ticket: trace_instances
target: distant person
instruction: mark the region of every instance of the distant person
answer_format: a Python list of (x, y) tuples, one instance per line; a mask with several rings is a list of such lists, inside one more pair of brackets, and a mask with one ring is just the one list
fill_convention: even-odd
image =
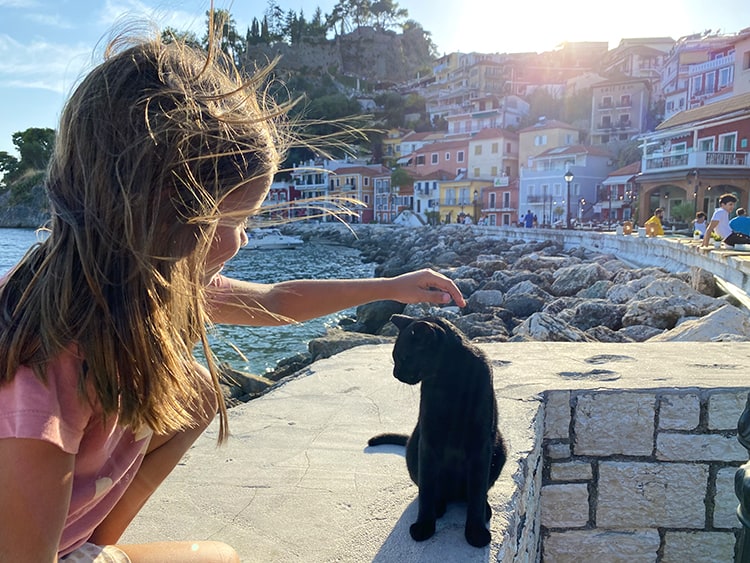
[(526, 215), (524, 217), (524, 224), (525, 228), (532, 228), (533, 226), (534, 220), (534, 216), (530, 210), (528, 210)]
[(538, 225), (538, 219), (536, 214), (534, 214), (533, 217), (533, 224), (532, 222), (533, 227), (537, 227)]
[(705, 234), (707, 226), (707, 216), (704, 211), (697, 212), (694, 221), (693, 219), (694, 232), (698, 232), (702, 239)]
[(644, 225), (646, 228), (646, 232), (651, 236), (660, 236), (664, 235), (662, 223), (664, 212), (663, 208), (656, 208), (652, 217), (647, 220)]
[(734, 233), (750, 237), (750, 219), (747, 215), (745, 208), (736, 208), (736, 217), (730, 220), (729, 225), (733, 233)]
[(719, 206), (714, 212), (705, 232), (702, 246), (707, 247), (711, 238), (712, 233), (716, 232), (724, 243), (731, 247), (737, 244), (750, 244), (750, 236), (739, 232), (733, 232), (730, 222), (729, 217), (736, 205), (737, 199), (733, 194), (725, 194), (719, 197)]

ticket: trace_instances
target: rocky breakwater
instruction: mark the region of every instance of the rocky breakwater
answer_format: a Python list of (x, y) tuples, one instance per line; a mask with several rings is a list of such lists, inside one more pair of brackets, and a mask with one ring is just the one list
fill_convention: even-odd
[(454, 280), (468, 301), (464, 309), (453, 306), (404, 305), (396, 302), (378, 302), (358, 307), (355, 317), (343, 320), (340, 327), (309, 343), (309, 352), (280, 363), (274, 372), (266, 374), (258, 392), (304, 367), (313, 361), (333, 355), (353, 346), (391, 341), (397, 330), (388, 320), (395, 312), (415, 316), (434, 315), (447, 318), (475, 342), (521, 341), (621, 342), (670, 341), (725, 341), (750, 339), (750, 315), (730, 296), (721, 294), (712, 275), (698, 268), (677, 272), (655, 267), (640, 268), (624, 262), (612, 255), (593, 252), (581, 247), (567, 250), (550, 241), (535, 241), (531, 230), (527, 241), (510, 241), (502, 236), (502, 230), (495, 235), (482, 234), (470, 226), (455, 225), (418, 228), (391, 228), (361, 225), (353, 232), (341, 226), (288, 225), (285, 230), (309, 239), (353, 246), (361, 251), (363, 261), (376, 263), (376, 276), (388, 277), (426, 267), (434, 268)]

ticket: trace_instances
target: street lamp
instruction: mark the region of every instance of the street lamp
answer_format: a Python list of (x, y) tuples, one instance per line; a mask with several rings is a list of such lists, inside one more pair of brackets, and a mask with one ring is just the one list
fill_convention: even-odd
[(475, 189), (473, 193), (474, 213), (474, 224), (479, 224), (479, 192)]
[(574, 174), (569, 170), (564, 174), (564, 179), (567, 184), (566, 212), (566, 228), (569, 229), (571, 228), (570, 219), (570, 191), (571, 183), (574, 178)]

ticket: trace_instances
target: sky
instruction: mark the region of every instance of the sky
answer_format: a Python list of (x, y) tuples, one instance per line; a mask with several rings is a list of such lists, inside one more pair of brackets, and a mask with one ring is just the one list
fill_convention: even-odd
[[(612, 49), (624, 38), (645, 37), (680, 37), (709, 29), (731, 34), (750, 26), (750, 0), (633, 0), (617, 3), (590, 0), (393, 0), (428, 31), (441, 54), (457, 51), (494, 53), (549, 51), (565, 41), (606, 41)], [(181, 30), (192, 30), (202, 37), (209, 0), (0, 0), (0, 150), (18, 156), (11, 139), (12, 133), (32, 127), (55, 128), (67, 95), (94, 64), (98, 62), (103, 40), (117, 23), (128, 17), (152, 22), (161, 28), (168, 26)], [(260, 19), (268, 4), (262, 0), (215, 0), (215, 7), (231, 11), (240, 32), (244, 33), (254, 17)], [(309, 19), (318, 6), (324, 14), (330, 13), (337, 0), (275, 0), (283, 10), (302, 11)]]

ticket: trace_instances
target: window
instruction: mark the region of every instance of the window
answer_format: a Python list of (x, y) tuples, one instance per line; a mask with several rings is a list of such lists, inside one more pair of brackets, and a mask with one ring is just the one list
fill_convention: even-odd
[(497, 176), (498, 169), (497, 166), (492, 166), (491, 169), (491, 176), (493, 177)]
[(464, 151), (458, 151), (457, 154), (457, 162), (464, 162)]
[(491, 153), (493, 154), (497, 154), (499, 151), (499, 145), (497, 142), (493, 142), (491, 145)]
[(469, 188), (461, 188), (460, 191), (460, 195), (459, 204), (465, 205), (466, 204), (470, 203), (469, 194)]
[(706, 93), (714, 93), (715, 89), (715, 82), (716, 76), (713, 72), (707, 75), (706, 76)]
[(692, 85), (693, 95), (698, 95), (702, 93), (702, 76), (697, 76), (692, 79)]
[(511, 153), (511, 143), (507, 143), (506, 146), (506, 153)]
[(418, 155), (416, 158), (416, 165), (424, 165), (425, 163), (425, 156), (423, 155)]
[(364, 177), (363, 181), (363, 185), (365, 186), (369, 186), (369, 177)]
[(545, 146), (547, 143), (547, 136), (545, 135), (536, 135), (534, 139), (534, 145), (537, 146)]
[(679, 153), (683, 153), (687, 150), (687, 146), (686, 142), (679, 142), (681, 143), (677, 143), (673, 144), (671, 148), (671, 152)]
[(723, 88), (729, 85), (731, 78), (731, 67), (729, 68), (722, 68), (719, 72), (719, 88)]
[(602, 117), (602, 128), (610, 128), (611, 126), (611, 116), (607, 115), (603, 116)]
[(503, 208), (509, 208), (511, 205), (510, 200), (510, 196), (511, 196), (510, 192), (503, 192), (502, 195), (502, 202)]
[(709, 152), (714, 150), (714, 138), (708, 138), (704, 139), (699, 139), (698, 144), (698, 150), (701, 152)]
[(474, 152), (475, 156), (478, 156), (482, 154), (482, 146), (481, 144), (477, 144), (476, 146), (475, 144)]
[(554, 190), (553, 192), (554, 196), (561, 196), (562, 192), (561, 185), (560, 183), (555, 183), (554, 186)]
[(431, 156), (431, 164), (438, 164), (439, 159), (438, 158), (438, 154), (436, 153), (432, 153)]
[(450, 152), (446, 152), (444, 157), (445, 159), (445, 161), (450, 161), (451, 157), (451, 153)]
[(736, 149), (736, 142), (737, 136), (735, 132), (730, 134), (722, 135), (719, 138), (720, 150), (724, 152), (734, 152)]
[(476, 178), (480, 177), (480, 169), (479, 167), (475, 167), (473, 170), (474, 176)]
[(602, 102), (601, 107), (608, 108), (608, 107), (612, 107), (612, 97), (610, 96), (605, 96), (602, 98)]
[(622, 107), (630, 107), (631, 105), (631, 97), (629, 94), (625, 94), (621, 96), (620, 105)]
[(745, 70), (750, 70), (750, 51), (748, 51), (743, 54), (743, 60), (742, 69)]

